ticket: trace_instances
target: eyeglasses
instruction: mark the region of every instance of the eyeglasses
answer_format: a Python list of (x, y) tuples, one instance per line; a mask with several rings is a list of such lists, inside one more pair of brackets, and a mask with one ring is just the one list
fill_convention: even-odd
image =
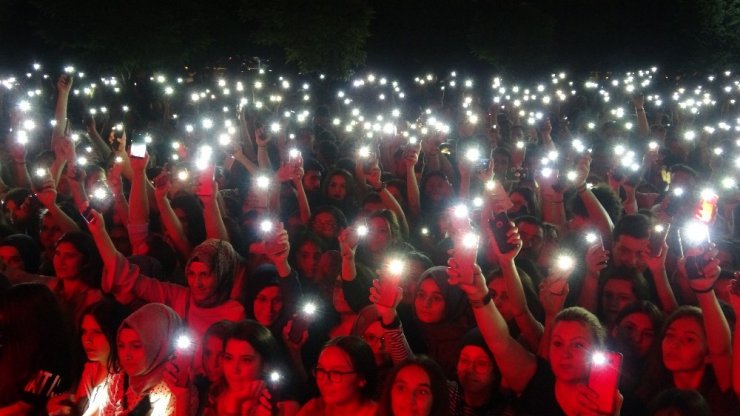
[(458, 366), (464, 368), (472, 368), (475, 373), (484, 374), (488, 372), (492, 369), (492, 363), (487, 361), (481, 360), (469, 360), (464, 358), (460, 358), (458, 362)]
[(337, 383), (341, 382), (343, 376), (358, 373), (355, 371), (347, 371), (345, 372), (333, 370), (328, 371), (319, 367), (313, 368), (313, 374), (315, 378), (319, 381), (324, 381), (328, 378), (332, 383)]

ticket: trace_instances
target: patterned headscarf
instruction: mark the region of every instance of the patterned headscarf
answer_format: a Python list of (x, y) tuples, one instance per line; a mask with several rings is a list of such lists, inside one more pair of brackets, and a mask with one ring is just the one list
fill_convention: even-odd
[(193, 249), (186, 265), (186, 271), (191, 262), (203, 262), (214, 273), (218, 281), (215, 296), (209, 301), (207, 305), (198, 305), (204, 307), (211, 307), (219, 305), (228, 300), (231, 293), (233, 282), (233, 277), (236, 270), (237, 258), (237, 254), (229, 242), (223, 240), (213, 239), (208, 239)]

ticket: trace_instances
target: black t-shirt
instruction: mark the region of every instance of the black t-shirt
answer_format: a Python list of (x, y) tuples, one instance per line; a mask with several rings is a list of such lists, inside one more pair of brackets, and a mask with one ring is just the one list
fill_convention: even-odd
[(555, 377), (548, 362), (540, 357), (538, 357), (537, 366), (537, 370), (521, 395), (517, 398), (514, 406), (516, 415), (527, 416), (565, 416), (564, 412), (558, 403), (555, 394)]

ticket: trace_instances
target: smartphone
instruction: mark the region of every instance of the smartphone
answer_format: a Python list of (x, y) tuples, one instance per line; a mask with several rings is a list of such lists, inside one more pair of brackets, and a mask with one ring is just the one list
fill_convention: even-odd
[(701, 196), (701, 200), (697, 212), (697, 218), (701, 221), (705, 223), (711, 223), (716, 216), (717, 212), (718, 195), (712, 191), (704, 191)]
[(195, 194), (199, 196), (212, 196), (214, 191), (213, 188), (213, 184), (215, 172), (215, 165), (209, 164), (203, 169), (199, 172), (196, 179), (196, 183)]
[(400, 282), (400, 276), (394, 276), (385, 277), (380, 279), (380, 283), (378, 304), (389, 308), (393, 308), (396, 298), (397, 288)]
[(504, 211), (497, 214), (493, 217), (489, 219), (489, 224), (497, 244), (501, 253), (506, 253), (516, 248), (517, 246), (509, 243), (507, 234), (513, 227), (507, 213)]
[(597, 245), (601, 247), (602, 251), (604, 248), (603, 240), (600, 234), (596, 232), (588, 232), (585, 236), (586, 243), (590, 246), (589, 247)]
[(469, 232), (460, 237), (455, 238), (454, 254), (453, 258), (457, 264), (459, 273), (460, 273), (459, 279), (461, 283), (470, 285), (473, 284), (474, 278), (474, 265), (477, 259), (478, 245), (478, 237), (475, 233)]
[(187, 386), (190, 378), (190, 370), (192, 363), (195, 347), (191, 339), (188, 335), (182, 334), (175, 341), (175, 349), (171, 361), (179, 369), (175, 382), (177, 387), (183, 387)]
[(312, 302), (306, 302), (302, 307), (300, 311), (294, 315), (293, 323), (288, 335), (290, 340), (296, 344), (300, 342), (303, 334), (308, 328), (310, 321), (315, 315), (318, 307)]
[(669, 222), (664, 224), (657, 224), (653, 226), (649, 240), (649, 246), (650, 254), (655, 257), (658, 257), (662, 255), (662, 249), (665, 242), (671, 226)]
[(698, 247), (703, 249), (700, 254), (685, 257), (685, 269), (689, 280), (699, 279), (704, 277), (703, 268), (707, 265), (708, 261), (705, 257), (706, 250), (709, 246), (710, 242), (709, 230), (706, 224), (699, 222), (691, 222), (679, 229), (679, 239), (681, 247), (681, 253), (684, 253), (684, 245), (688, 244), (692, 248)]
[(93, 207), (89, 206), (81, 213), (83, 217), (88, 224), (93, 222), (95, 220), (95, 216), (93, 214)]
[(144, 158), (146, 155), (146, 143), (143, 141), (136, 141), (131, 144), (130, 151), (131, 157), (140, 158)]
[(278, 403), (281, 399), (282, 386), (286, 382), (285, 377), (281, 371), (277, 370), (271, 370), (265, 378), (267, 382), (266, 384), (270, 395), (270, 403), (272, 408), (271, 414), (275, 415), (279, 414)]
[(615, 399), (617, 394), (622, 362), (623, 358), (622, 354), (615, 352), (606, 351), (604, 352), (596, 352), (592, 355), (592, 359), (590, 368), (588, 386), (597, 393), (596, 402), (600, 411), (605, 413), (612, 414), (614, 410)]

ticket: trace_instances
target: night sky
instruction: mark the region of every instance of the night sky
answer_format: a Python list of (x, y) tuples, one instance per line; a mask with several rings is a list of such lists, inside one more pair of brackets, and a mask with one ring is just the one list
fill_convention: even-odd
[[(474, 71), (507, 70), (513, 72), (546, 72), (557, 69), (589, 71), (653, 64), (683, 69), (699, 67), (719, 60), (706, 57), (717, 52), (733, 57), (727, 45), (733, 45), (735, 31), (723, 29), (735, 27), (734, 17), (721, 5), (732, 1), (638, 0), (569, 0), (491, 1), (458, 0), (418, 1), (369, 0), (365, 3), (374, 11), (365, 48), (368, 67), (405, 71), (464, 67)], [(31, 0), (0, 0), (0, 66), (6, 68), (25, 64), (34, 59), (54, 60), (75, 56), (74, 43), (79, 42), (88, 25), (105, 18), (101, 3), (84, 0), (69, 1)], [(279, 48), (257, 45), (253, 40), (253, 28), (240, 19), (240, 1), (217, 0), (209, 3), (204, 23), (212, 42), (207, 51), (179, 64), (208, 64), (235, 55), (266, 57), (275, 63), (282, 64), (283, 54)], [(124, 6), (130, 17), (120, 19), (121, 42), (125, 42), (125, 32), (146, 29), (137, 27), (136, 15), (150, 15), (150, 7), (177, 7), (190, 1), (174, 2), (168, 6), (155, 6), (147, 2), (134, 0), (125, 2), (114, 0), (105, 4), (106, 10)], [(78, 21), (69, 23), (68, 28), (56, 20), (59, 13), (52, 8), (61, 4), (73, 12)], [(44, 33), (50, 22), (59, 24), (62, 30), (53, 36)], [(172, 19), (190, 19), (184, 11), (172, 11)], [(309, 7), (311, 3), (295, 0), (296, 8)], [(490, 56), (481, 58), (480, 48), (490, 50)], [(723, 30), (732, 33), (716, 38)], [(98, 60), (111, 57), (96, 56)]]

